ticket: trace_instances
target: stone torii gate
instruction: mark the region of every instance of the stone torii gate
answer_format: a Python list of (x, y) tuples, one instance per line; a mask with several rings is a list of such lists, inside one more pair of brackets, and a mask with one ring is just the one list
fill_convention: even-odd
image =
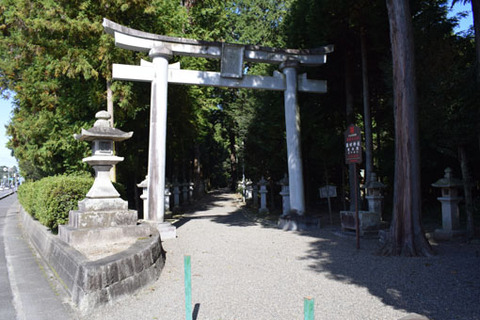
[[(165, 163), (167, 116), (167, 95), (168, 83), (195, 85), (284, 91), (288, 162), (288, 174), (290, 190), (290, 209), (302, 216), (305, 211), (303, 176), (300, 142), (300, 117), (296, 91), (323, 93), (327, 91), (326, 81), (307, 79), (306, 74), (296, 75), (299, 66), (317, 66), (325, 63), (327, 54), (333, 51), (333, 46), (326, 46), (321, 48), (308, 50), (281, 49), (256, 46), (203, 41), (159, 35), (128, 28), (104, 18), (103, 23), (105, 32), (114, 35), (116, 47), (136, 51), (149, 52), (152, 62), (142, 60), (140, 66), (113, 64), (112, 79), (119, 80), (151, 82), (151, 100), (148, 167), (148, 219), (159, 222), (164, 222)], [(221, 59), (221, 72), (182, 70), (179, 63), (169, 65), (168, 60), (174, 55)], [(244, 61), (262, 63), (277, 64), (282, 72), (275, 71), (273, 76), (253, 76), (244, 74)]]

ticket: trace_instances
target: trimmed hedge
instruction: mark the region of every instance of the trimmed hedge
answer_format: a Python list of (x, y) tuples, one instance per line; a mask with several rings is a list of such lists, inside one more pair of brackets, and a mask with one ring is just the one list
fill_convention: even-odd
[(68, 223), (68, 217), (69, 211), (78, 209), (78, 201), (84, 199), (94, 180), (90, 175), (60, 175), (44, 178), (34, 182), (27, 182), (21, 185), (18, 190), (18, 197), (21, 204), (26, 211), (41, 223), (55, 232), (58, 230), (58, 225), (64, 224)]

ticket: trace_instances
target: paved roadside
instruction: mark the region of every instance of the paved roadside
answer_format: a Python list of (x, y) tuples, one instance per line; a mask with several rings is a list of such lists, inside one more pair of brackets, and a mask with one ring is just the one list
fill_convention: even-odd
[[(3, 244), (0, 253), (4, 253), (0, 259), (0, 281), (2, 288), (1, 320), (8, 320), (13, 319), (24, 320), (74, 319), (78, 318), (70, 306), (69, 297), (41, 258), (35, 252), (23, 235), (19, 218), (19, 206), (16, 193), (0, 200), (0, 224), (0, 240)], [(8, 286), (4, 281), (8, 278)]]

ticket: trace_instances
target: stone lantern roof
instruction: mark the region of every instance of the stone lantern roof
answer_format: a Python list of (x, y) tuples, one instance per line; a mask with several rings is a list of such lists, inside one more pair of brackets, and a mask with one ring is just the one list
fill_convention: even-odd
[(432, 184), (433, 187), (444, 188), (460, 187), (463, 186), (463, 181), (459, 179), (453, 178), (452, 171), (451, 167), (450, 169), (448, 166), (445, 170), (445, 174), (444, 177)]
[(98, 111), (95, 116), (98, 120), (95, 122), (93, 127), (89, 129), (81, 129), (81, 134), (74, 134), (75, 139), (82, 141), (107, 140), (117, 141), (122, 141), (131, 138), (134, 132), (125, 132), (116, 128), (111, 128), (109, 120), (112, 116), (106, 111)]

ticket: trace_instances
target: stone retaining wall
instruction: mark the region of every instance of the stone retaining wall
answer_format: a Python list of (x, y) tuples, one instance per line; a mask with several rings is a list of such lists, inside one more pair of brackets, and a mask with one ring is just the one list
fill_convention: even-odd
[(122, 296), (131, 294), (146, 285), (157, 280), (165, 263), (165, 253), (162, 248), (160, 236), (157, 230), (152, 227), (149, 237), (140, 238), (126, 250), (110, 256), (94, 261), (90, 261), (81, 253), (61, 240), (22, 209), (20, 212), (24, 230), (34, 247), (59, 277), (69, 292), (73, 301), (82, 313), (87, 313), (98, 305), (110, 302)]

